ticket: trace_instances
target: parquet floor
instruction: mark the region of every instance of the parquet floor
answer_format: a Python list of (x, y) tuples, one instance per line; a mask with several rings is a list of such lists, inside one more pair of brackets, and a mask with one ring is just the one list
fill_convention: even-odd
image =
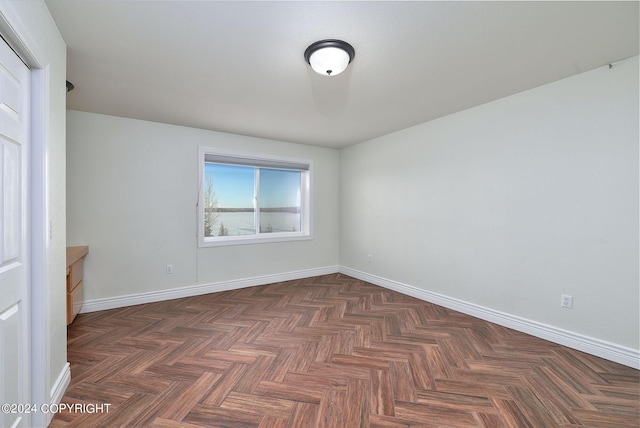
[[(86, 411), (62, 411), (56, 415), (50, 427), (340, 427), (557, 427), (561, 426), (640, 427), (640, 387), (638, 371), (339, 274), (335, 274), (195, 297), (79, 315), (68, 330), (68, 358), (71, 364), (72, 381), (61, 403), (83, 405)], [(89, 406), (109, 403), (109, 411), (91, 413)]]

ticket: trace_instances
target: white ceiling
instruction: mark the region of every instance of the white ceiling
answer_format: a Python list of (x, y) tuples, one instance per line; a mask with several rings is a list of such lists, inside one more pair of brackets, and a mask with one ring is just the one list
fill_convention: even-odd
[[(201, 1), (108, 1), (46, 0), (48, 6), (68, 46), (68, 78), (76, 87), (68, 96), (68, 108), (78, 110), (287, 141), (337, 148), (341, 148), (639, 54), (639, 2), (391, 2)], [(329, 78), (314, 74), (302, 56), (309, 43), (328, 38), (344, 39), (356, 49), (355, 60), (343, 74)]]

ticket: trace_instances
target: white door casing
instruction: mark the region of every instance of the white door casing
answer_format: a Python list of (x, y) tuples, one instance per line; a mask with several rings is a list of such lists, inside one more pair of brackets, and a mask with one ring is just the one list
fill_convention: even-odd
[(1, 240), (0, 251), (0, 404), (5, 405), (0, 414), (1, 427), (30, 427), (30, 409), (23, 409), (24, 404), (30, 403), (31, 393), (30, 368), (31, 364), (30, 345), (31, 340), (30, 319), (30, 228), (29, 186), (30, 71), (4, 41), (0, 40), (0, 236)]

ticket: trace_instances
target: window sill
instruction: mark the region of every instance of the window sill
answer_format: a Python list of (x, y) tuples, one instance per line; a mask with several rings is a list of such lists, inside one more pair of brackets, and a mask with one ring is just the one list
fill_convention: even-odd
[(310, 234), (298, 233), (299, 234), (291, 233), (282, 234), (280, 233), (269, 233), (271, 234), (255, 235), (248, 235), (232, 236), (209, 238), (200, 241), (198, 246), (202, 248), (207, 247), (213, 247), (237, 245), (258, 244), (267, 243), (300, 241), (314, 239)]

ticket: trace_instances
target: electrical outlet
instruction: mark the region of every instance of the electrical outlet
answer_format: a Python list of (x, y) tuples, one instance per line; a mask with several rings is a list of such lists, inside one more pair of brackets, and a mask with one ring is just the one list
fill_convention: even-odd
[(166, 274), (171, 274), (173, 273), (173, 269), (172, 265), (166, 265)]
[(569, 295), (561, 295), (561, 307), (563, 308), (572, 309), (573, 307), (573, 297)]
[(374, 261), (373, 260), (372, 254), (371, 256), (370, 253), (367, 257), (367, 261), (370, 262)]

